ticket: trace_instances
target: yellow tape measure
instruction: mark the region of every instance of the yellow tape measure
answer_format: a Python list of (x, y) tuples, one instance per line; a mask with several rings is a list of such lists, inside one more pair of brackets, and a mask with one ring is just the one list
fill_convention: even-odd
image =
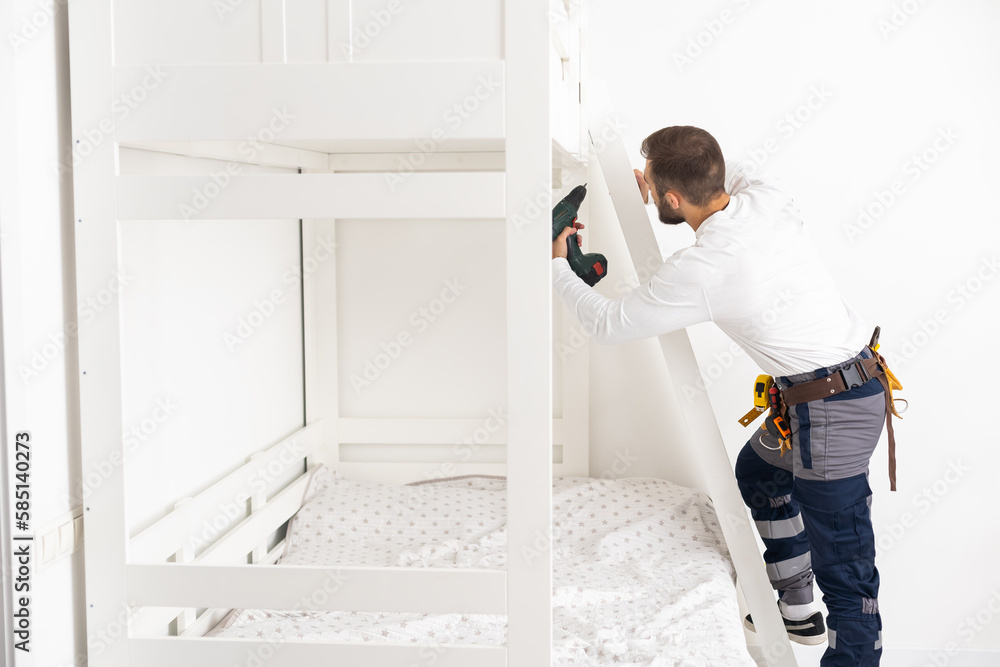
[(752, 423), (761, 415), (768, 410), (768, 393), (773, 383), (773, 377), (764, 374), (758, 376), (754, 384), (754, 407), (747, 413), (739, 419), (739, 423), (745, 427)]

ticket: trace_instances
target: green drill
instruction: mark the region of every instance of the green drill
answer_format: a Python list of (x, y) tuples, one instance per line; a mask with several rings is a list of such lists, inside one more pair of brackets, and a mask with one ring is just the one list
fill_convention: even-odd
[[(607, 274), (607, 260), (602, 254), (596, 253), (585, 254), (580, 250), (577, 239), (572, 234), (567, 240), (567, 259), (574, 272), (589, 286), (593, 286)], [(576, 187), (564, 198), (559, 202), (553, 210), (553, 242), (565, 227), (572, 227), (578, 216), (578, 209), (586, 195), (586, 184)]]

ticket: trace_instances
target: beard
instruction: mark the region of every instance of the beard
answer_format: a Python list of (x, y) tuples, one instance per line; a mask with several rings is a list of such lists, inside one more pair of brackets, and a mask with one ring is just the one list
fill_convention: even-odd
[(676, 225), (686, 222), (685, 218), (677, 213), (670, 207), (668, 202), (665, 199), (657, 204), (658, 217), (661, 223), (669, 225)]

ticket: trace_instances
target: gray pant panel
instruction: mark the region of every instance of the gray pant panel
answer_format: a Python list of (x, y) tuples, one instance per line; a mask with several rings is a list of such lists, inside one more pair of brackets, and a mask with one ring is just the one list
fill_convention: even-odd
[[(824, 481), (843, 479), (866, 473), (869, 467), (869, 461), (881, 435), (885, 418), (885, 395), (881, 392), (868, 396), (847, 400), (814, 401), (789, 408), (789, 419), (795, 445), (791, 454), (795, 478)], [(803, 436), (802, 415), (807, 418), (808, 443)], [(808, 452), (804, 462), (804, 451), (808, 446)]]

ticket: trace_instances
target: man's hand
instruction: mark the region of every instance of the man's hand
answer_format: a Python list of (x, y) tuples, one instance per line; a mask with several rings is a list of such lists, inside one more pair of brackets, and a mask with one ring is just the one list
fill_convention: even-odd
[(644, 177), (644, 173), (638, 169), (634, 169), (634, 172), (641, 195), (645, 204), (648, 204), (649, 196), (649, 186)]
[(576, 222), (573, 227), (565, 227), (553, 243), (552, 258), (560, 257), (567, 258), (567, 239), (572, 234), (576, 234), (578, 245), (582, 245), (582, 237), (575, 230), (585, 228), (582, 223)]

